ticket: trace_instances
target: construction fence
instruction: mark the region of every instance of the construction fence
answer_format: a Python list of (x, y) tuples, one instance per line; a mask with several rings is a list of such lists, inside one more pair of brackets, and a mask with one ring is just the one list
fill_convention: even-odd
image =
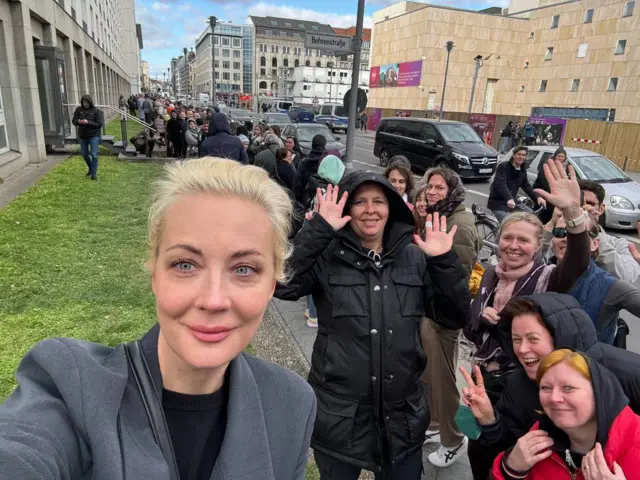
[[(625, 171), (632, 172), (640, 172), (640, 124), (571, 119), (563, 120), (555, 119), (563, 123), (562, 146), (580, 148), (599, 153), (614, 162)], [(380, 118), (401, 116), (438, 119), (439, 115), (437, 111), (384, 109), (369, 109), (369, 128), (376, 129)], [(523, 125), (531, 117), (523, 116), (487, 115), (493, 118), (493, 129), (485, 135), (481, 135), (484, 141), (498, 150), (502, 131), (509, 121)], [(471, 120), (469, 114), (465, 112), (443, 112), (443, 119), (465, 122), (473, 125), (475, 118), (483, 115), (472, 114)]]

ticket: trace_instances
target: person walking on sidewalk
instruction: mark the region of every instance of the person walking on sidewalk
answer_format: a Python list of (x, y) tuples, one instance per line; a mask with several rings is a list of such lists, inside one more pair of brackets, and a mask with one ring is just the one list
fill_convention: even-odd
[(367, 126), (368, 121), (368, 117), (366, 111), (363, 111), (360, 117), (360, 123), (361, 131), (367, 132), (367, 130), (368, 124)]
[[(96, 107), (90, 95), (86, 94), (81, 97), (81, 106), (77, 107), (74, 113), (72, 123), (78, 128), (77, 133), (81, 148), (82, 155), (88, 167), (88, 171), (86, 176), (91, 178), (91, 180), (97, 180), (98, 157), (98, 152), (101, 130), (104, 125), (104, 117), (103, 112)], [(91, 151), (91, 157), (89, 153), (89, 148)]]
[(413, 216), (390, 182), (380, 174), (357, 171), (344, 176), (337, 188), (328, 184), (325, 196), (317, 193), (317, 206), (295, 238), (289, 282), (277, 284), (275, 297), (294, 301), (311, 293), (318, 311), (318, 330), (315, 341), (309, 380), (316, 394), (318, 407), (312, 445), (321, 480), (357, 480), (363, 468), (375, 472), (378, 480), (420, 480), (422, 471), (422, 446), (429, 419), (426, 390), (420, 379), (426, 363), (426, 356), (420, 344), (419, 329), (421, 318), (426, 315), (450, 329), (462, 329), (469, 317), (470, 296), (467, 276), (452, 248), (456, 227), (447, 233), (446, 220), (437, 213), (429, 221), (425, 241), (413, 235)]

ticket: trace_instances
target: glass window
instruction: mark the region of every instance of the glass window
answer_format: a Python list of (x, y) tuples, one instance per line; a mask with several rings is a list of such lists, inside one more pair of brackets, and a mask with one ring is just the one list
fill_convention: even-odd
[(617, 47), (616, 45), (615, 55), (623, 55), (625, 52), (626, 44), (626, 40), (618, 40)]
[(233, 68), (237, 70), (241, 69), (240, 68), (240, 62), (233, 62)]
[(238, 48), (241, 46), (241, 39), (237, 38), (233, 38), (233, 47)]
[(220, 37), (218, 36), (214, 36), (214, 45), (219, 45)]
[(278, 21), (271, 20), (270, 23), (272, 26), (276, 26), (278, 25), (277, 22)]
[(592, 23), (593, 19), (594, 9), (588, 9), (585, 11), (584, 22), (585, 24)]
[(324, 106), (323, 105), (321, 114), (324, 115), (331, 115), (332, 113), (332, 107), (330, 106)]
[(559, 22), (559, 15), (554, 15), (552, 19), (551, 29), (555, 29), (558, 28)]
[(545, 92), (547, 87), (547, 80), (541, 80), (539, 90), (541, 92)]
[(299, 22), (298, 26), (300, 29), (305, 30), (305, 25), (300, 23)]
[(222, 37), (222, 46), (230, 46), (230, 38), (228, 37)]
[(289, 22), (285, 22), (285, 27), (290, 28), (292, 28), (292, 24)]
[(571, 157), (571, 161), (584, 173), (585, 179), (597, 182), (608, 182), (612, 183), (627, 182), (632, 181), (627, 175), (609, 160), (599, 155), (589, 156)]
[(440, 133), (445, 140), (451, 143), (483, 143), (482, 139), (478, 135), (467, 123), (444, 123), (438, 126)]
[[(529, 169), (533, 173), (537, 173), (537, 170), (534, 170), (535, 166), (532, 169), (532, 163), (538, 155), (540, 151), (534, 150), (530, 150), (527, 152), (527, 156), (525, 160), (525, 168)], [(546, 153), (547, 157), (551, 155), (551, 153)]]
[(260, 71), (260, 75), (265, 76), (266, 74), (266, 70), (265, 68), (261, 68)]
[(222, 49), (222, 56), (225, 57), (230, 57), (230, 50), (228, 49)]
[(572, 92), (576, 92), (579, 90), (580, 80), (581, 79), (573, 79), (571, 83), (570, 91)]
[(618, 78), (616, 77), (614, 77), (609, 79), (607, 91), (615, 91), (617, 90)]
[(545, 61), (548, 61), (552, 59), (554, 48), (552, 47), (548, 47), (546, 53), (545, 57)]
[(0, 153), (3, 153), (9, 150), (8, 139), (6, 128), (6, 122), (4, 106), (2, 98), (2, 92), (0, 87)]
[(223, 80), (228, 80), (230, 79), (230, 75), (229, 72), (223, 72)]
[(623, 17), (628, 17), (633, 15), (633, 13), (635, 5), (635, 1), (629, 1), (625, 3), (623, 10)]
[[(45, 132), (56, 131), (55, 117), (51, 107), (53, 103), (53, 87), (51, 82), (50, 69), (50, 64), (48, 59), (40, 58), (36, 58), (36, 71), (39, 89), (38, 88), (43, 124), (43, 128)], [(94, 70), (94, 78), (98, 77)]]
[(234, 50), (233, 53), (233, 57), (236, 58), (240, 58), (241, 56), (241, 52), (238, 50)]
[(297, 129), (297, 134), (298, 140), (304, 142), (308, 142), (312, 141), (313, 137), (319, 134), (324, 136), (328, 142), (335, 142), (337, 141), (331, 131), (324, 125), (312, 125), (307, 126)]
[(586, 55), (588, 47), (588, 43), (583, 43), (579, 45), (577, 57), (580, 58), (584, 58)]

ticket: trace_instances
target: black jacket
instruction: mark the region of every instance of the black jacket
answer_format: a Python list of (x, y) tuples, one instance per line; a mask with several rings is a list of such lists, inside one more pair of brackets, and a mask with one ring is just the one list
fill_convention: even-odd
[(505, 161), (498, 164), (496, 170), (494, 179), (490, 187), (490, 191), (487, 206), (490, 210), (508, 211), (507, 202), (510, 200), (515, 200), (517, 194), (520, 187), (535, 202), (537, 202), (538, 196), (533, 190), (527, 178), (527, 170), (524, 163), (520, 169), (516, 169), (513, 165), (511, 161)]
[[(102, 127), (104, 126), (104, 116), (102, 111), (95, 107), (95, 105), (91, 97), (87, 93), (81, 97), (81, 105), (77, 107), (74, 113), (72, 122), (78, 129), (78, 138), (91, 138), (95, 136), (100, 136)], [(90, 106), (87, 110), (82, 104), (86, 100)], [(88, 124), (80, 124), (78, 120), (87, 120)]]
[(391, 184), (381, 175), (358, 171), (344, 176), (339, 189), (351, 194), (366, 181), (381, 185), (388, 196), (390, 214), (385, 231), (383, 252), (378, 264), (370, 257), (349, 225), (337, 232), (318, 214), (304, 225), (294, 240), (295, 249), (290, 265), (293, 275), (289, 283), (277, 285), (275, 297), (293, 301), (311, 293), (318, 311), (319, 326), (313, 352), (309, 381), (315, 391), (319, 406), (312, 442), (313, 447), (326, 454), (358, 467), (377, 471), (382, 463), (381, 442), (386, 440), (391, 461), (397, 461), (421, 449), (429, 419), (425, 388), (419, 380), (427, 362), (420, 341), (419, 328), (422, 317), (428, 316), (447, 328), (460, 329), (467, 320), (470, 297), (467, 277), (455, 253), (451, 251), (440, 256), (427, 258), (413, 242), (413, 218), (411, 212)]
[(293, 165), (282, 161), (276, 161), (275, 171), (273, 177), (282, 187), (286, 189), (291, 197), (296, 173), (295, 169)]
[(275, 177), (277, 163), (275, 154), (278, 149), (278, 145), (270, 145), (255, 156), (253, 164), (266, 170), (272, 178)]
[(322, 159), (326, 154), (326, 151), (324, 147), (314, 147), (305, 159), (298, 164), (296, 178), (294, 185), (294, 194), (297, 201), (303, 205), (307, 205), (309, 200), (306, 193), (306, 187), (310, 177), (318, 172), (319, 165)]
[(236, 160), (247, 165), (248, 161), (247, 154), (239, 138), (232, 134), (229, 122), (225, 114), (216, 113), (212, 115), (209, 126), (209, 135), (200, 147), (200, 157), (211, 156), (232, 159)]
[(184, 141), (185, 134), (188, 127), (186, 121), (176, 117), (177, 118), (172, 117), (167, 121), (166, 130), (167, 135), (169, 139), (173, 142), (180, 141)]
[[(557, 293), (544, 293), (528, 297), (537, 304), (542, 317), (553, 336), (555, 349), (568, 348), (585, 353), (591, 358), (612, 372), (620, 383), (629, 401), (629, 405), (636, 414), (640, 414), (640, 355), (609, 345), (598, 342), (596, 330), (590, 318), (580, 307), (576, 299), (571, 296)], [(483, 429), (480, 442), (488, 445), (500, 442), (505, 442), (512, 445), (523, 435), (527, 433), (536, 421), (540, 420), (542, 408), (539, 401), (538, 387), (534, 381), (529, 378), (520, 366), (510, 377), (496, 408), (496, 423)], [(511, 325), (505, 322), (505, 334), (510, 334)]]

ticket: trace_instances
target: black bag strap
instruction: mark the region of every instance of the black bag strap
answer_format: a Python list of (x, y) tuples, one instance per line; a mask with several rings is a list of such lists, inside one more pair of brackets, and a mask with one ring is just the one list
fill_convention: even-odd
[(124, 344), (125, 353), (143, 402), (152, 430), (155, 440), (162, 452), (170, 471), (170, 480), (180, 480), (179, 472), (175, 458), (174, 452), (159, 396), (149, 368), (138, 341)]

